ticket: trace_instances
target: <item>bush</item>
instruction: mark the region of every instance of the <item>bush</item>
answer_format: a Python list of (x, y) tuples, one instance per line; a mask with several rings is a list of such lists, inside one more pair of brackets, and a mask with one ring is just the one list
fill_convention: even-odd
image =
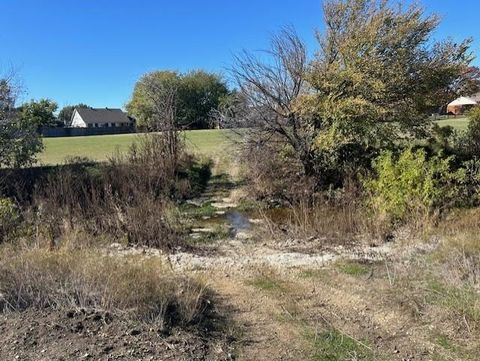
[(253, 198), (260, 200), (278, 201), (292, 203), (305, 196), (304, 192), (311, 193), (312, 189), (310, 180), (302, 174), (302, 168), (300, 163), (295, 157), (291, 148), (281, 143), (263, 143), (257, 139), (255, 134), (249, 135), (241, 156), (244, 161), (243, 175), (249, 185), (248, 191)]
[(127, 240), (128, 244), (154, 247), (170, 250), (183, 245), (180, 215), (175, 209), (175, 202), (185, 198), (204, 187), (209, 176), (209, 164), (198, 165), (193, 158), (183, 152), (179, 143), (178, 153), (172, 154), (168, 149), (168, 143), (161, 134), (151, 134), (142, 138), (124, 155), (116, 154), (105, 164), (93, 164), (83, 159), (71, 160), (71, 163), (55, 170), (44, 180), (37, 185), (33, 198), (33, 204), (36, 210), (36, 223), (51, 245), (63, 236), (68, 239), (67, 232), (73, 230), (99, 238), (106, 238), (117, 241)]
[(20, 215), (18, 210), (16, 206), (10, 199), (6, 198), (0, 198), (0, 243), (7, 241), (14, 237), (20, 223)]
[(0, 255), (0, 311), (18, 311), (30, 308), (41, 309), (48, 308), (68, 310), (82, 309), (107, 311), (138, 321), (159, 323), (164, 326), (186, 325), (200, 322), (209, 309), (209, 293), (203, 282), (186, 277), (174, 275), (157, 259), (151, 258), (127, 257), (123, 258), (92, 253), (83, 251), (67, 252), (62, 251), (50, 252), (43, 250), (15, 250), (3, 249)]
[(463, 170), (452, 172), (450, 165), (451, 158), (443, 159), (437, 156), (428, 159), (424, 150), (420, 149), (415, 151), (411, 149), (406, 149), (397, 158), (390, 151), (384, 152), (374, 161), (373, 167), (378, 177), (366, 181), (365, 186), (370, 195), (369, 203), (382, 219), (392, 221), (397, 221), (421, 217), (424, 218), (453, 204), (456, 196), (459, 192), (459, 182), (466, 176)]

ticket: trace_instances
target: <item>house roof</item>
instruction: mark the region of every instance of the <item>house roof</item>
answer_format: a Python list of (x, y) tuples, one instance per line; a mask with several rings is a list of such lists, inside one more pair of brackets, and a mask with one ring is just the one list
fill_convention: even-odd
[(457, 106), (472, 105), (476, 105), (477, 103), (476, 101), (468, 97), (459, 97), (459, 98), (448, 104), (448, 106)]
[(81, 108), (83, 107), (75, 109), (79, 114), (83, 120), (86, 124), (101, 123), (127, 123), (132, 122), (132, 118), (131, 118), (124, 112), (120, 109), (102, 108)]

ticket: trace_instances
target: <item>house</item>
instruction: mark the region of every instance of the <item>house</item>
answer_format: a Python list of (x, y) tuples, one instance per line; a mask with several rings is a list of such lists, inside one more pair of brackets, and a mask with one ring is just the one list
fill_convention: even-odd
[(120, 109), (102, 108), (75, 108), (71, 120), (71, 127), (76, 128), (94, 128), (117, 127), (130, 127), (134, 126), (134, 119), (130, 117)]
[(466, 111), (480, 103), (480, 93), (478, 93), (474, 95), (469, 97), (460, 97), (456, 99), (447, 105), (447, 113), (450, 114), (458, 115), (462, 114)]

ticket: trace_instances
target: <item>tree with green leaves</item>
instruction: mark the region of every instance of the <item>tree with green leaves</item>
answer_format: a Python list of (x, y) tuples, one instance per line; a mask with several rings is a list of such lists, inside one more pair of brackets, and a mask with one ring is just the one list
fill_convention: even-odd
[(218, 75), (213, 73), (209, 73), (201, 70), (196, 70), (181, 76), (178, 100), (179, 100), (178, 113), (178, 120), (181, 127), (191, 129), (204, 129), (210, 127), (210, 120), (211, 112), (219, 107), (222, 101), (229, 93), (226, 85), (222, 78)]
[(56, 122), (57, 120), (54, 114), (58, 107), (57, 103), (51, 100), (47, 99), (41, 99), (38, 101), (33, 100), (20, 106), (18, 110), (21, 121), (26, 124), (29, 124), (36, 127), (38, 129), (42, 127), (56, 126)]
[(0, 78), (0, 168), (16, 168), (30, 165), (34, 163), (36, 154), (42, 150), (42, 141), (37, 131), (36, 125), (24, 121), (19, 115), (15, 108), (15, 104), (18, 92), (18, 88), (15, 84), (14, 75), (6, 75)]
[(131, 99), (126, 107), (128, 113), (136, 119), (137, 127), (146, 129), (151, 131), (157, 128), (159, 112), (156, 109), (156, 100), (157, 96), (156, 91), (160, 95), (167, 92), (170, 93), (175, 94), (175, 102), (177, 102), (178, 89), (180, 85), (180, 77), (178, 73), (173, 71), (155, 71), (142, 76), (135, 86)]
[(71, 119), (75, 108), (89, 108), (89, 106), (85, 104), (81, 103), (80, 104), (74, 105), (68, 105), (63, 107), (60, 111), (57, 118), (59, 122), (63, 123), (67, 127), (71, 125)]
[(461, 81), (472, 60), (469, 40), (459, 43), (448, 41), (434, 42), (431, 36), (440, 23), (437, 15), (427, 16), (419, 5), (397, 6), (386, 0), (329, 0), (324, 3), (325, 31), (317, 34), (319, 46), (312, 61), (308, 61), (305, 45), (292, 29), (286, 29), (273, 39), (272, 47), (267, 53), (271, 58), (266, 61), (247, 51), (236, 58), (233, 73), (241, 90), (245, 94), (250, 112), (247, 119), (256, 119), (259, 138), (265, 142), (271, 140), (288, 144), (302, 165), (306, 175), (317, 177), (318, 181), (326, 185), (332, 181), (328, 175), (329, 171), (337, 174), (348, 169), (356, 169), (361, 163), (370, 164), (368, 157), (381, 149), (391, 148), (399, 138), (415, 139), (425, 134), (430, 110), (445, 101), (440, 98)]
[(127, 106), (128, 113), (136, 119), (139, 127), (151, 128), (152, 123), (156, 123), (153, 117), (156, 113), (154, 103), (151, 98), (151, 92), (154, 87), (164, 91), (167, 87), (175, 92), (176, 106), (176, 111), (175, 118), (177, 126), (184, 129), (203, 128), (208, 128), (210, 124), (210, 112), (218, 107), (223, 97), (229, 94), (226, 84), (218, 75), (201, 71), (196, 71), (185, 74), (181, 74), (171, 71), (156, 71), (144, 75), (136, 84), (134, 90), (132, 97)]

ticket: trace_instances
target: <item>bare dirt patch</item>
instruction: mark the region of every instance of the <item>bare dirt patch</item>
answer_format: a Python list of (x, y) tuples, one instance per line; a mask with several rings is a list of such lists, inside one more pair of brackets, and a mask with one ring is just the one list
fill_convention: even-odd
[(29, 310), (29, 311), (5, 314), (0, 317), (0, 331), (2, 335), (2, 345), (0, 349), (0, 360), (45, 360), (152, 360), (230, 360), (232, 351), (226, 338), (220, 334), (212, 335), (203, 335), (197, 332), (177, 329), (172, 330), (170, 334), (166, 335), (162, 331), (148, 325), (128, 322), (104, 312), (70, 311), (64, 312), (60, 311), (46, 310), (41, 311)]

